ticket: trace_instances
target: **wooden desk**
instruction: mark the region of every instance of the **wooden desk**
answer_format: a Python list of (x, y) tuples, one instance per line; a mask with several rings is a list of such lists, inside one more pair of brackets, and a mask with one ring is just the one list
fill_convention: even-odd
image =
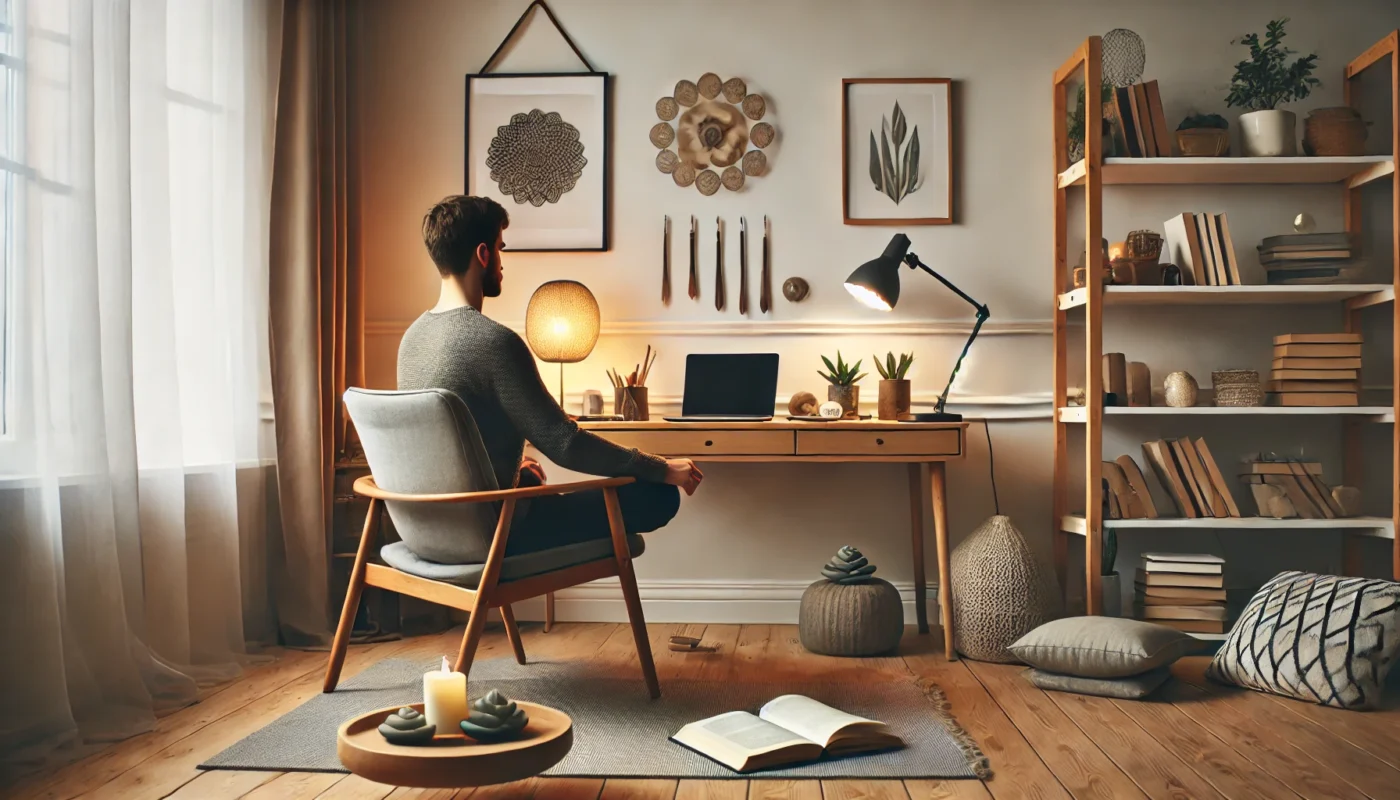
[(924, 491), (919, 466), (928, 463), (930, 476), (928, 488), (936, 538), (939, 602), (947, 658), (954, 659), (946, 501), (945, 462), (963, 457), (967, 423), (905, 423), (876, 421), (798, 422), (779, 420), (764, 422), (673, 423), (664, 421), (632, 422), (584, 422), (580, 426), (621, 445), (664, 456), (683, 457), (705, 462), (817, 463), (907, 463), (908, 469), (916, 612), (919, 633), (928, 633), (922, 514)]

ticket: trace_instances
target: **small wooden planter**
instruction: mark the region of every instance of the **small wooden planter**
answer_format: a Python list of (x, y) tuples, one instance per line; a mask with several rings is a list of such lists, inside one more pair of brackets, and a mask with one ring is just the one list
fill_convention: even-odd
[(893, 421), (908, 418), (911, 412), (911, 381), (904, 379), (896, 380), (880, 380), (878, 390), (878, 419)]
[(1221, 157), (1229, 154), (1230, 144), (1230, 134), (1228, 129), (1212, 128), (1193, 128), (1176, 131), (1176, 140), (1182, 157)]

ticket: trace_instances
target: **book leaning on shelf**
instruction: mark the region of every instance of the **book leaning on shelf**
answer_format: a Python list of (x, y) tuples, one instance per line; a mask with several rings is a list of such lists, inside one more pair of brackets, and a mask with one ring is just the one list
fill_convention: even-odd
[(783, 695), (762, 706), (757, 715), (742, 711), (729, 712), (687, 724), (670, 739), (738, 772), (742, 773), (816, 760), (824, 756), (843, 756), (901, 748), (905, 743), (881, 722), (852, 715), (802, 695)]
[(1134, 605), (1136, 618), (1188, 632), (1201, 633), (1224, 633), (1228, 615), (1223, 575), (1224, 559), (1210, 554), (1188, 553), (1144, 553), (1136, 575)]

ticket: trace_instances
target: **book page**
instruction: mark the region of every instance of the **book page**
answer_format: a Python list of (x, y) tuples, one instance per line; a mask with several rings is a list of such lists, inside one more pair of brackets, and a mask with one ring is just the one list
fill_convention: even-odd
[(760, 708), (759, 717), (798, 735), (826, 747), (837, 733), (851, 726), (857, 725), (882, 727), (882, 723), (852, 715), (801, 695), (785, 695), (774, 699)]
[(765, 754), (789, 751), (793, 761), (818, 757), (820, 746), (776, 725), (747, 712), (730, 712), (689, 724), (681, 728), (671, 739), (738, 771), (743, 772), (772, 760), (760, 758)]

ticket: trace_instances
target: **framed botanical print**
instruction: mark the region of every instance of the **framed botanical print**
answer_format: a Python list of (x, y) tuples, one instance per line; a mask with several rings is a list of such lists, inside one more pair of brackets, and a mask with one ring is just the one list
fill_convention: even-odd
[(854, 225), (917, 225), (950, 224), (953, 220), (953, 113), (950, 78), (897, 78), (889, 79), (842, 79), (843, 201), (844, 223)]
[(491, 198), (502, 204), (510, 214), (508, 246), (511, 251), (601, 251), (609, 249), (609, 76), (605, 73), (472, 74), (466, 76), (465, 148), (466, 194)]

